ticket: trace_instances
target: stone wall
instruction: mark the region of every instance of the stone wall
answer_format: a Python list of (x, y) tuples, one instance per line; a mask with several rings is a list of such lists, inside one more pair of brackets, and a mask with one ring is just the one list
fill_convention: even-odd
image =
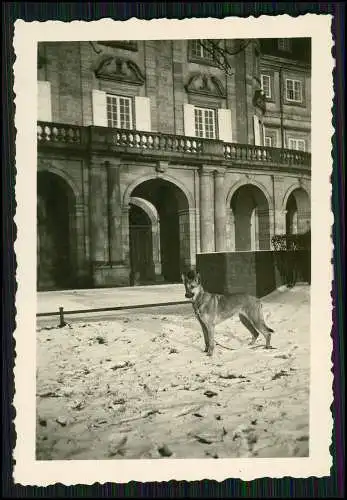
[[(298, 263), (298, 271), (293, 277), (298, 281), (310, 282), (310, 252), (306, 251), (296, 252), (282, 252), (283, 259), (278, 260), (278, 255), (273, 251), (260, 251), (258, 252), (227, 252), (198, 254), (196, 268), (201, 274), (202, 282), (207, 291), (214, 293), (246, 293), (261, 297), (270, 293), (280, 286), (288, 283), (288, 276), (290, 277), (288, 266), (293, 270), (292, 264), (294, 260)], [(286, 269), (283, 268), (284, 261)]]

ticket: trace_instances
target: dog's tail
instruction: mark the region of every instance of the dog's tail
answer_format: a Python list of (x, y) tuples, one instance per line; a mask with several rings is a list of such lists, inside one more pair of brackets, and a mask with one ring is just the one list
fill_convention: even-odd
[(274, 330), (267, 325), (265, 324), (267, 323), (263, 322), (263, 325), (266, 331), (270, 333), (274, 333)]

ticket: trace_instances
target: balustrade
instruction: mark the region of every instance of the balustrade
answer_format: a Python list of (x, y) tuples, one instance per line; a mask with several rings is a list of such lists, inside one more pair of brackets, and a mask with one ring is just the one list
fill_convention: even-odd
[(227, 160), (242, 161), (256, 161), (264, 163), (277, 163), (285, 165), (303, 165), (310, 166), (311, 154), (294, 150), (257, 146), (244, 144), (228, 143), (224, 145), (224, 156)]
[[(297, 166), (310, 167), (311, 161), (311, 154), (300, 151), (251, 145), (247, 144), (227, 143), (199, 138), (152, 132), (144, 132), (133, 130), (116, 129), (104, 127), (79, 127), (80, 126), (45, 122), (37, 122), (37, 139), (39, 144), (59, 144), (80, 145), (88, 141), (92, 143), (114, 148), (125, 148), (136, 151), (149, 152), (157, 152), (194, 155), (202, 157), (208, 157), (212, 155), (215, 160), (227, 161), (247, 163), (270, 164), (277, 164), (285, 166)], [(92, 131), (89, 136), (87, 132), (88, 128)]]
[(127, 130), (119, 130), (111, 129), (106, 132), (112, 136), (112, 145), (146, 150), (163, 151), (195, 154), (203, 152), (202, 144), (203, 140), (183, 136), (146, 132)]
[(39, 122), (37, 125), (37, 138), (39, 143), (45, 143), (49, 142), (56, 143), (60, 143), (81, 144), (81, 136), (80, 127), (76, 126), (60, 124)]

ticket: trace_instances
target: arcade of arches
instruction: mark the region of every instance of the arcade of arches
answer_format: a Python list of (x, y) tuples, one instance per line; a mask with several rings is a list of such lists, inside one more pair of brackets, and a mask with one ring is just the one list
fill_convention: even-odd
[[(272, 202), (260, 187), (249, 183), (241, 186), (233, 193), (227, 207), (224, 178), (219, 172), (203, 172), (200, 177), (199, 211), (195, 210), (193, 198), (189, 199), (178, 185), (161, 177), (145, 180), (134, 187), (127, 198), (128, 209), (119, 208), (125, 215), (111, 233), (118, 239), (115, 246), (124, 258), (121, 264), (126, 284), (148, 284), (162, 282), (172, 283), (181, 281), (181, 271), (195, 263), (195, 252), (271, 250)], [(89, 274), (90, 286), (97, 286), (93, 280), (93, 231), (90, 235), (88, 227), (98, 227), (98, 247), (105, 246), (104, 256), (107, 260), (107, 230), (102, 229), (107, 226), (107, 209), (103, 208), (105, 201), (101, 196), (94, 199), (90, 217), (95, 217), (88, 225), (83, 222), (85, 215), (77, 203), (74, 191), (65, 179), (58, 174), (43, 170), (37, 175), (37, 284), (39, 290), (67, 289), (76, 286), (82, 264)], [(310, 201), (307, 192), (302, 187), (296, 187), (289, 194), (284, 204), (285, 213), (283, 227), (288, 235), (308, 231), (310, 220)], [(112, 268), (116, 273), (118, 263), (101, 262), (101, 266)], [(86, 254), (86, 245), (80, 242), (87, 241), (92, 248), (90, 258)], [(118, 286), (115, 278), (102, 286)]]

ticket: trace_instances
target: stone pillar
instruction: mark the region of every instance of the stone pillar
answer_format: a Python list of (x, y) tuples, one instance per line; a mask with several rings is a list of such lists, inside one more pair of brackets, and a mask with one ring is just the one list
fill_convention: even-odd
[(215, 212), (215, 251), (220, 252), (225, 251), (226, 247), (226, 213), (225, 186), (224, 182), (225, 172), (223, 171), (215, 171), (214, 183), (215, 189), (215, 196), (214, 200)]
[(108, 195), (109, 211), (108, 215), (109, 219), (110, 236), (110, 259), (111, 263), (122, 261), (121, 222), (121, 198), (120, 191), (119, 170), (119, 166), (108, 164)]
[(90, 223), (91, 229), (90, 239), (91, 247), (91, 259), (94, 264), (101, 264), (107, 262), (107, 224), (106, 215), (107, 211), (106, 200), (105, 169), (101, 162), (94, 162), (91, 164), (90, 175)]
[(129, 266), (129, 273), (130, 271), (130, 244), (129, 237), (130, 239), (129, 218), (129, 214), (130, 206), (129, 205), (125, 206), (122, 206), (122, 213), (121, 217), (122, 217), (121, 227), (122, 231), (122, 260), (125, 266)]
[(231, 208), (227, 206), (226, 211), (226, 251), (229, 252), (234, 250), (234, 227), (233, 212)]
[(214, 252), (214, 213), (213, 200), (212, 179), (211, 170), (202, 167), (200, 171), (200, 252)]
[(155, 275), (157, 278), (161, 276), (162, 272), (161, 260), (160, 241), (160, 222), (158, 218), (156, 221), (152, 221), (152, 235), (153, 255), (153, 259), (154, 269)]
[(273, 186), (274, 198), (273, 203), (274, 207), (269, 207), (269, 214), (271, 223), (270, 228), (270, 234), (271, 236), (275, 235), (286, 234), (286, 207), (282, 207), (283, 200), (285, 195), (285, 191), (286, 187), (284, 177), (275, 175), (273, 178)]
[(85, 207), (83, 203), (77, 203), (76, 206), (75, 231), (76, 239), (76, 253), (75, 260), (74, 264), (76, 265), (76, 274), (78, 279), (84, 277), (85, 273), (85, 257), (84, 234), (84, 213)]
[(196, 218), (197, 214), (195, 209), (189, 209), (189, 262), (189, 266), (194, 268), (196, 265), (196, 255), (197, 251), (196, 244), (197, 243), (196, 238), (197, 229)]
[(190, 227), (190, 216), (189, 209), (178, 210), (179, 222), (179, 228), (180, 250), (180, 262), (181, 270), (190, 267), (190, 236), (191, 232)]

